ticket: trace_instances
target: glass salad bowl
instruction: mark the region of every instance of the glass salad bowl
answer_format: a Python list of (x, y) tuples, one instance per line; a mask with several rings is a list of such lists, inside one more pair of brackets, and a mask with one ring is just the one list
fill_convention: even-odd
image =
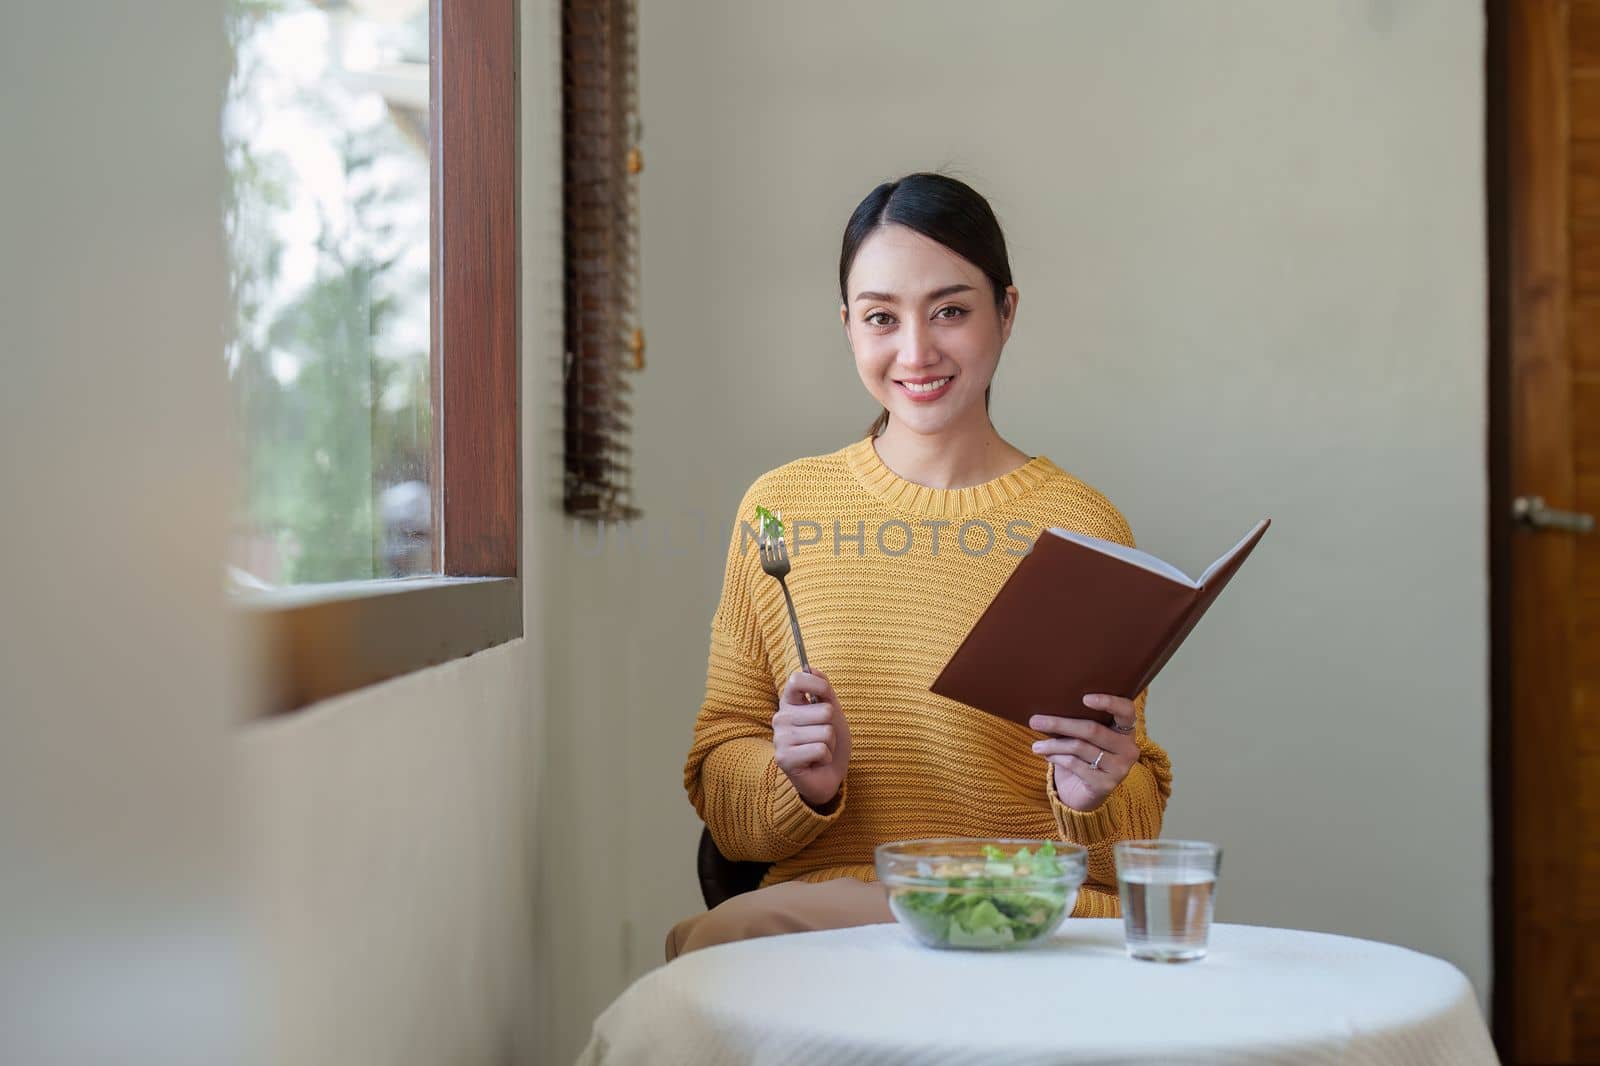
[(887, 890), (890, 907), (897, 920), (921, 943), (938, 948), (1006, 949), (1024, 946), (1051, 935), (1072, 909), (1086, 874), (1086, 849), (1078, 845), (1044, 840), (987, 838), (938, 838), (886, 843), (875, 848), (875, 872)]

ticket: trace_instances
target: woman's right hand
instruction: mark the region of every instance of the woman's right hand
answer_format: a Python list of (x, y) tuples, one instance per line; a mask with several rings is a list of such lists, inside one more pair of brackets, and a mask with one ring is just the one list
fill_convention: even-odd
[[(838, 793), (847, 772), (851, 745), (849, 728), (833, 689), (825, 674), (813, 667), (810, 673), (796, 670), (785, 684), (772, 724), (776, 761), (802, 797), (816, 810), (826, 807)], [(817, 699), (814, 703), (805, 699), (808, 693)]]

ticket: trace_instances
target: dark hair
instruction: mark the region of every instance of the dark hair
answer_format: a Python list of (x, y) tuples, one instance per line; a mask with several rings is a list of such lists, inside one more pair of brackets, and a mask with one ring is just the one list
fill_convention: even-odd
[[(877, 186), (855, 208), (844, 233), (839, 269), (840, 297), (848, 306), (847, 278), (862, 243), (877, 229), (890, 225), (901, 225), (945, 246), (980, 269), (991, 281), (997, 307), (1003, 311), (1007, 287), (1013, 282), (1003, 232), (988, 202), (972, 188), (954, 177), (920, 171)], [(889, 414), (885, 408), (869, 429), (869, 436), (877, 437), (888, 424)], [(987, 410), (990, 390), (985, 390), (985, 404)]]

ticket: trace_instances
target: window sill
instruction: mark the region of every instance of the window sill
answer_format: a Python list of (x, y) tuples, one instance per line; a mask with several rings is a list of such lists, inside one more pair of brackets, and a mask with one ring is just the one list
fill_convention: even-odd
[(523, 635), (521, 584), (516, 578), (428, 577), (340, 583), (235, 593), (234, 600), (262, 649), (263, 716), (286, 713), (328, 698), (479, 652)]

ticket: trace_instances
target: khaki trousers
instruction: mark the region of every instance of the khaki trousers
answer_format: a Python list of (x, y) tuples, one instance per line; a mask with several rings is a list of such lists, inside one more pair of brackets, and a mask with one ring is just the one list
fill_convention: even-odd
[(842, 877), (824, 882), (783, 882), (734, 896), (711, 910), (678, 922), (667, 935), (665, 949), (667, 962), (689, 951), (733, 941), (794, 932), (842, 928), (894, 921), (883, 885)]

